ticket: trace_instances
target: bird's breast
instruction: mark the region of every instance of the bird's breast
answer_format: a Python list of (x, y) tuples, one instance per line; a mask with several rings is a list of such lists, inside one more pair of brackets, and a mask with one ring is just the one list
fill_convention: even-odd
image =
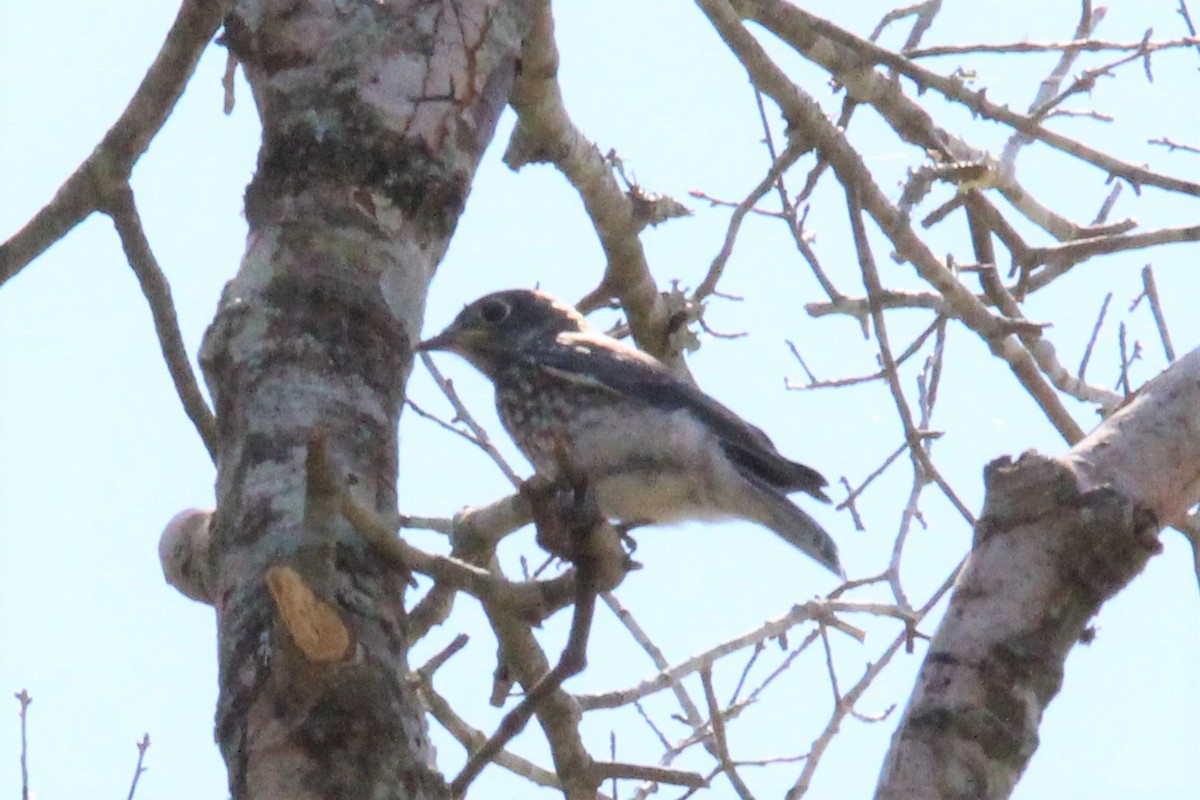
[(604, 515), (627, 522), (671, 523), (685, 519), (720, 519), (729, 517), (717, 507), (723, 481), (731, 479), (732, 469), (709, 428), (683, 409), (666, 409), (605, 389), (526, 372), (506, 375), (496, 382), (498, 413), (507, 430), (540, 474), (553, 479), (567, 472), (589, 479)]

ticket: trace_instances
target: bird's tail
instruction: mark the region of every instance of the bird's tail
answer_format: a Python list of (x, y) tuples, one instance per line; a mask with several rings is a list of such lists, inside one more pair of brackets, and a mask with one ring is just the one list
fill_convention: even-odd
[(757, 497), (751, 518), (766, 526), (795, 547), (808, 555), (844, 580), (845, 574), (839, 559), (837, 545), (829, 534), (811, 517), (781, 493), (770, 488), (758, 485), (753, 481), (749, 481)]

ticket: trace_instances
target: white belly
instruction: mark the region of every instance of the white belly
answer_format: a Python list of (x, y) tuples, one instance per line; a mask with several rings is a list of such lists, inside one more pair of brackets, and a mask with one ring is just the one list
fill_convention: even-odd
[[(712, 433), (683, 410), (665, 413), (657, 409), (635, 409), (613, 421), (611, 414), (596, 412), (602, 415), (592, 420), (588, 411), (583, 411), (572, 426), (567, 452), (573, 469), (586, 476), (594, 489), (600, 509), (609, 518), (626, 522), (669, 524), (686, 520), (714, 520), (730, 518), (716, 507), (722, 488), (737, 478)], [(557, 474), (556, 464), (537, 464), (540, 473)], [(601, 418), (609, 420), (609, 425), (598, 424)]]

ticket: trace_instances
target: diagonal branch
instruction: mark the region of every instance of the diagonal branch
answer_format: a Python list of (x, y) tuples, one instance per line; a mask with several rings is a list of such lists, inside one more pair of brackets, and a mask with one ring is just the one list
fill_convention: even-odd
[(53, 199), (20, 230), (0, 246), (0, 286), (93, 212), (98, 210), (113, 187), (126, 182), (135, 164), (166, 121), (194, 71), (202, 53), (220, 25), (231, 3), (227, 0), (185, 0), (160, 51), (125, 110), (94, 151), (61, 186)]
[[(819, 105), (790, 81), (746, 28), (727, 0), (697, 0), (722, 38), (742, 63), (753, 82), (779, 105), (797, 135), (808, 138), (831, 164), (842, 184), (847, 187), (853, 186), (862, 205), (894, 245), (898, 258), (911, 262), (921, 277), (941, 293), (947, 304), (947, 310), (983, 338), (994, 353), (1005, 361), (1020, 382), (1067, 441), (1076, 442), (1083, 434), (1042, 374), (1030, 352), (1010, 335), (1011, 329), (1003, 318), (994, 315), (959, 281), (957, 276), (937, 257), (913, 230), (907, 216), (888, 200), (853, 147), (826, 117)], [(746, 5), (749, 0), (739, 0), (739, 5)]]
[(129, 264), (135, 274), (149, 305), (163, 357), (185, 411), (195, 427), (211, 458), (215, 461), (218, 449), (218, 440), (216, 420), (202, 393), (186, 352), (168, 281), (154, 256), (141, 223), (132, 191), (127, 184), (104, 197), (101, 209), (111, 217), (118, 233)]
[(667, 362), (675, 370), (685, 369), (681, 355), (670, 347), (670, 311), (651, 274), (638, 233), (655, 217), (647, 216), (646, 199), (638, 193), (623, 191), (603, 154), (578, 129), (568, 115), (557, 78), (559, 57), (554, 38), (554, 23), (549, 0), (534, 2), (530, 32), (525, 43), (521, 70), (509, 101), (518, 114), (518, 122), (503, 158), (512, 170), (534, 162), (552, 162), (576, 189), (595, 228), (608, 262), (599, 287), (577, 304), (585, 313), (616, 297), (627, 312), (633, 337), (641, 348)]
[(1007, 125), (1048, 145), (1091, 164), (1109, 174), (1124, 179), (1135, 187), (1150, 186), (1200, 197), (1200, 183), (1154, 172), (1097, 150), (1081, 142), (1046, 128), (1033, 119), (987, 99), (985, 91), (971, 91), (960, 79), (941, 75), (918, 65), (909, 58), (874, 44), (796, 6), (774, 0), (735, 0), (738, 11), (804, 52), (811, 49), (803, 46), (816, 36), (853, 51), (857, 57), (888, 68), (911, 79), (924, 89), (932, 89), (952, 101), (962, 104), (980, 116)]
[[(1062, 52), (1058, 62), (1047, 77), (1042, 82), (1035, 98), (1030, 104), (1029, 112), (1032, 116), (1039, 108), (1043, 111), (1034, 118), (1043, 119), (1049, 110), (1051, 101), (1058, 93), (1058, 89), (1072, 65), (1081, 53), (1080, 49), (1069, 49)], [(1081, 17), (1072, 39), (1080, 39), (1091, 35), (1104, 17), (1104, 11), (1096, 12), (1089, 0), (1082, 3)], [(1018, 132), (1013, 134), (1005, 145), (1001, 158), (1001, 162), (1007, 173), (1012, 173), (1019, 150), (1034, 141), (1028, 134)]]

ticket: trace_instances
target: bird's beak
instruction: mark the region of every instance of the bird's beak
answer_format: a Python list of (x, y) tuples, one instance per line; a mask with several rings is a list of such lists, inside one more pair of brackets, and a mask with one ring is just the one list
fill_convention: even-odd
[(460, 355), (464, 355), (480, 346), (482, 340), (487, 338), (485, 333), (470, 327), (464, 327), (453, 323), (440, 333), (419, 343), (415, 350), (419, 352), (424, 352), (436, 350), (452, 352)]
[(416, 347), (416, 351), (423, 352), (437, 350), (454, 350), (457, 343), (456, 331), (452, 328), (447, 328), (446, 330), (430, 338), (420, 342)]

